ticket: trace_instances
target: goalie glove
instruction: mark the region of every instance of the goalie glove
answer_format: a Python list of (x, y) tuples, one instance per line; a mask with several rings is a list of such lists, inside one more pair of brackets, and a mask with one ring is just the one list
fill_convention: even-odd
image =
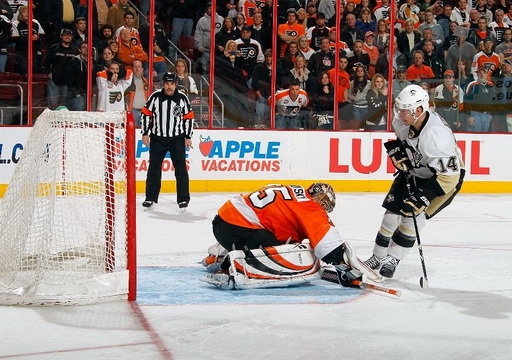
[(417, 189), (413, 194), (404, 200), (400, 211), (404, 216), (408, 217), (417, 216), (423, 212), (430, 204), (430, 202), (422, 189)]
[(384, 143), (387, 153), (396, 169), (400, 171), (406, 172), (412, 168), (412, 164), (406, 153), (404, 148), (402, 144), (399, 140), (392, 140)]
[(336, 270), (338, 281), (342, 286), (347, 287), (360, 288), (360, 286), (352, 283), (353, 279), (354, 280), (362, 281), (362, 273), (343, 264), (334, 266)]

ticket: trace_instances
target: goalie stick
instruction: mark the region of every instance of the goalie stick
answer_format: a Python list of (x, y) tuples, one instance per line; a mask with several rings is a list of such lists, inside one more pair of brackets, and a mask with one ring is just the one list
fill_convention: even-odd
[[(383, 292), (399, 297), (403, 294), (401, 291), (377, 285), (356, 280), (353, 280), (351, 283), (364, 289), (370, 289)], [(328, 270), (329, 269), (324, 269), (320, 279), (325, 280), (334, 283), (339, 284), (338, 277), (336, 271)]]

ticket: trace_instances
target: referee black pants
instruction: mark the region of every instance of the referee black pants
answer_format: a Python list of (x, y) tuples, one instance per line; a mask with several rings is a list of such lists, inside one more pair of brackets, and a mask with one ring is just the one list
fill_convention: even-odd
[(150, 163), (148, 169), (146, 183), (146, 200), (151, 201), (158, 202), (158, 199), (161, 187), (162, 169), (162, 164), (166, 154), (169, 151), (175, 171), (177, 198), (178, 203), (190, 201), (189, 184), (189, 178), (185, 158), (185, 138), (174, 138), (162, 137), (154, 135), (150, 135), (150, 150), (149, 159)]

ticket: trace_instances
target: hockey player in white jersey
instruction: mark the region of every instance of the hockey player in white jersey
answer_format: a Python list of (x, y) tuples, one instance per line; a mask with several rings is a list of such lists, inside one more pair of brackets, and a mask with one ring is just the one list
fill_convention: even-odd
[(435, 215), (450, 203), (461, 188), (465, 172), (460, 150), (457, 146), (454, 136), (449, 126), (436, 112), (429, 108), (429, 94), (418, 85), (409, 85), (398, 94), (394, 107), (394, 117), (392, 125), (398, 138), (385, 144), (388, 154), (395, 166), (399, 171), (383, 203), (386, 210), (379, 230), (376, 237), (373, 254), (364, 264), (388, 278), (393, 277), (397, 265), (410, 251), (416, 241), (416, 233), (413, 216), (415, 216), (419, 232), (424, 227), (425, 221)]

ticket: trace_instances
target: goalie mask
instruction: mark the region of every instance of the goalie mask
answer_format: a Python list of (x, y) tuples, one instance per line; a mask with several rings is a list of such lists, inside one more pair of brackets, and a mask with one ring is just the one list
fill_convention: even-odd
[(395, 99), (394, 112), (395, 117), (399, 118), (400, 110), (409, 110), (415, 121), (416, 122), (420, 115), (416, 116), (416, 110), (421, 106), (424, 114), (429, 108), (429, 95), (427, 91), (421, 87), (417, 85), (409, 85), (403, 89)]
[(307, 191), (311, 196), (313, 201), (321, 205), (327, 213), (332, 212), (336, 204), (336, 198), (334, 190), (331, 185), (325, 183), (317, 182), (319, 183), (314, 183), (310, 185)]

